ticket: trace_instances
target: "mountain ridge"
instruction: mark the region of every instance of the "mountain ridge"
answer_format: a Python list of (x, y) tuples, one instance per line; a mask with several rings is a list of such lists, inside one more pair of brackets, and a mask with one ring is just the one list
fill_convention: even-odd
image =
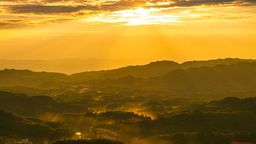
[[(159, 78), (167, 79), (168, 75), (175, 72), (179, 75), (183, 75), (181, 74), (189, 72), (192, 77), (204, 78), (200, 80), (202, 82), (208, 78), (212, 79), (221, 78), (226, 78), (216, 73), (216, 70), (228, 77), (233, 74), (239, 72), (243, 75), (248, 74), (247, 70), (251, 70), (254, 66), (253, 63), (256, 63), (256, 60), (238, 59), (226, 58), (228, 59), (221, 59), (205, 61), (191, 61), (180, 64), (176, 62), (172, 61), (160, 61), (152, 62), (146, 65), (129, 66), (111, 70), (93, 71), (71, 74), (73, 75), (67, 75), (62, 73), (46, 72), (34, 72), (30, 70), (20, 70), (10, 69), (0, 70), (0, 87), (6, 87), (21, 86), (37, 88), (44, 89), (60, 89), (73, 84), (84, 84), (93, 82), (98, 84), (103, 80), (107, 80), (106, 84), (113, 82), (118, 85), (118, 84), (125, 85), (130, 84), (136, 82), (144, 83), (143, 81), (147, 79), (151, 80)], [(181, 85), (183, 87), (189, 83), (182, 82)], [(242, 79), (241, 83), (246, 84)], [(235, 75), (239, 78), (239, 73)], [(224, 71), (219, 70), (223, 67)], [(200, 77), (200, 73), (201, 76), (205, 75), (206, 77)], [(250, 77), (254, 75), (250, 73)], [(236, 77), (232, 77), (232, 79), (236, 79)], [(176, 80), (169, 79), (174, 82)], [(189, 76), (185, 74), (184, 77)], [(173, 76), (177, 78), (180, 76)], [(131, 82), (126, 83), (127, 80)], [(247, 76), (247, 82), (249, 80)], [(163, 83), (159, 84), (163, 86)]]
[(176, 69), (187, 69), (193, 67), (198, 67), (207, 66), (211, 67), (216, 65), (223, 64), (229, 65), (242, 62), (256, 62), (256, 60), (246, 59), (231, 58), (228, 58), (224, 59), (219, 59), (203, 61), (188, 61), (180, 64), (176, 62), (172, 61), (165, 60), (152, 62), (148, 64), (145, 65), (129, 66), (124, 67), (116, 69), (108, 70), (97, 71), (87, 72), (77, 73), (70, 75), (72, 78), (80, 80), (80, 81), (85, 78), (90, 80), (92, 79), (107, 78), (131, 76), (138, 77), (147, 78), (154, 77), (167, 74), (169, 72)]

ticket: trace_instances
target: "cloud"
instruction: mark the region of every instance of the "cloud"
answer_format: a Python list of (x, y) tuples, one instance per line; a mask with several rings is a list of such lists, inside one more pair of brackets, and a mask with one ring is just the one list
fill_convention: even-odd
[(3, 0), (6, 2), (16, 2), (16, 5), (6, 5), (6, 6), (10, 13), (23, 13), (46, 14), (64, 14), (77, 12), (82, 11), (115, 11), (122, 10), (131, 9), (135, 7), (152, 7), (159, 8), (182, 7), (186, 7), (202, 5), (210, 5), (227, 4), (231, 4), (235, 2), (238, 2), (243, 3), (243, 2), (256, 4), (256, 0), (133, 0), (99, 1), (94, 1), (94, 3), (91, 2), (87, 0), (46, 0), (32, 1), (32, 2), (28, 0), (20, 1), (22, 0)]
[(165, 1), (156, 0), (152, 1), (146, 6), (151, 7), (165, 8), (174, 7), (188, 7), (193, 6), (208, 5), (212, 5), (225, 4), (232, 3), (235, 1), (233, 0), (179, 0)]
[(71, 21), (75, 19), (64, 19), (60, 18), (58, 19), (48, 19), (36, 21), (30, 20), (13, 19), (11, 20), (0, 20), (0, 29), (13, 28), (29, 27), (33, 26), (33, 27), (47, 24), (49, 25), (53, 24), (60, 23), (68, 21)]
[[(0, 28), (12, 28), (26, 26), (35, 26), (45, 24), (61, 23), (67, 21), (74, 19), (90, 19), (95, 20), (95, 18), (100, 18), (107, 21), (114, 19), (116, 19), (112, 21), (118, 21), (118, 12), (130, 10), (135, 10), (140, 7), (145, 9), (150, 8), (156, 8), (153, 10), (157, 10), (158, 14), (154, 15), (155, 12), (150, 12), (152, 16), (145, 17), (143, 18), (148, 20), (155, 19), (158, 15), (162, 16), (162, 20), (158, 17), (157, 19), (164, 21), (172, 21), (176, 19), (174, 14), (171, 10), (177, 11), (177, 8), (186, 10), (189, 7), (204, 5), (222, 5), (229, 4), (240, 6), (250, 6), (256, 4), (256, 0), (95, 0), (97, 1), (89, 0), (38, 0), (34, 1), (28, 0), (0, 0)], [(121, 22), (129, 20), (128, 18), (124, 20), (122, 15), (121, 19), (119, 16)], [(192, 15), (193, 19), (195, 19), (197, 15)], [(26, 16), (26, 19), (20, 18)], [(58, 15), (58, 17), (52, 16), (53, 15)], [(181, 14), (177, 14), (182, 18)], [(204, 15), (206, 18), (206, 11)]]
[(0, 29), (7, 28), (15, 28), (24, 26), (28, 25), (28, 22), (23, 20), (3, 20), (1, 21), (0, 22)]
[(70, 13), (77, 12), (81, 10), (97, 10), (97, 7), (93, 6), (54, 6), (36, 5), (18, 5), (16, 6), (12, 6), (8, 7), (8, 10), (13, 13), (27, 13), (44, 14), (48, 14), (65, 13)]
[[(15, 5), (5, 6), (7, 10), (11, 13), (24, 13), (45, 14), (65, 14), (77, 12), (82, 11), (93, 11), (95, 14), (95, 11), (114, 11), (128, 9), (132, 8), (136, 6), (138, 7), (139, 6), (143, 7), (145, 5), (146, 1), (147, 0), (133, 0), (135, 1), (130, 0), (110, 1), (100, 2), (102, 3), (96, 4), (88, 3), (87, 1), (81, 0), (72, 1), (70, 0), (70, 2), (74, 2), (74, 4), (72, 5), (65, 5), (66, 1), (67, 3), (69, 1), (57, 0), (45, 0), (40, 2), (42, 3), (40, 4), (28, 4), (24, 3), (21, 5), (19, 4)], [(53, 2), (59, 2), (58, 4), (54, 5), (46, 5), (50, 3), (55, 3)], [(63, 3), (63, 5), (60, 4)]]
[(220, 4), (231, 3), (235, 0), (195, 0), (187, 1), (179, 0), (174, 1), (177, 2), (173, 5), (178, 6), (189, 6), (204, 5), (209, 5)]

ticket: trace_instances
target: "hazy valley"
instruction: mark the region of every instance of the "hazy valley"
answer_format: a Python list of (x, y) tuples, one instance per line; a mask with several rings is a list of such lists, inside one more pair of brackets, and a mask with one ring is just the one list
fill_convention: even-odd
[(0, 71), (0, 139), (0, 143), (9, 144), (18, 143), (27, 144), (31, 143), (36, 144), (56, 143), (55, 144), (72, 143), (134, 144), (229, 144), (235, 141), (256, 143), (256, 60), (234, 59), (229, 58), (205, 61), (195, 61), (185, 62), (180, 64), (172, 61), (158, 61), (145, 65), (129, 66), (111, 70), (91, 71), (68, 75), (63, 73), (41, 72), (35, 72), (28, 70), (5, 69)]

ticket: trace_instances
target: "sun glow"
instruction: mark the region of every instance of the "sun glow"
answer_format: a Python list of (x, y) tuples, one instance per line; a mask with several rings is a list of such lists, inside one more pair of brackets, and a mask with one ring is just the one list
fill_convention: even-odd
[[(135, 64), (165, 59), (169, 59), (177, 61), (184, 61), (198, 59), (205, 59), (225, 57), (255, 58), (256, 16), (256, 2), (244, 7), (243, 2), (231, 1), (228, 5), (222, 1), (191, 1), (187, 3), (186, 0), (176, 1), (157, 1), (99, 0), (69, 0), (65, 1), (61, 0), (0, 0), (0, 59), (64, 59), (68, 58), (73, 59), (114, 59), (118, 63), (106, 62), (113, 64), (108, 65), (103, 62), (97, 65), (87, 66), (91, 69), (114, 68), (128, 64)], [(72, 68), (62, 67), (58, 70), (64, 70), (68, 73), (77, 66), (72, 66)], [(52, 70), (52, 66), (47, 65), (47, 70)], [(84, 66), (82, 66), (78, 69), (84, 69)], [(34, 68), (38, 70), (39, 66)]]
[(143, 25), (152, 25), (164, 23), (171, 23), (178, 22), (178, 17), (174, 15), (169, 14), (165, 14), (161, 13), (161, 10), (159, 9), (154, 8), (146, 9), (139, 7), (140, 8), (126, 10), (122, 10), (114, 12), (107, 13), (98, 15), (98, 16), (89, 19), (85, 19), (85, 22), (89, 22), (88, 21), (92, 22), (96, 22), (113, 23), (122, 24), (130, 26)]
[(149, 10), (147, 10), (142, 8), (138, 8), (134, 10), (126, 10), (120, 11), (121, 16), (126, 17), (132, 17), (137, 16), (142, 17), (150, 15), (149, 14)]
[(138, 8), (134, 10), (124, 10), (119, 12), (121, 17), (127, 19), (128, 25), (139, 25), (152, 23), (149, 21), (150, 17), (153, 17), (150, 14), (150, 10), (147, 10), (142, 8)]

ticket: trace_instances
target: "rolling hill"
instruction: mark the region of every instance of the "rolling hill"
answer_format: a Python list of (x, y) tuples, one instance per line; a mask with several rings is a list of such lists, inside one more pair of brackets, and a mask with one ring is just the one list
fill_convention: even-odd
[(112, 70), (96, 71), (86, 72), (69, 75), (58, 73), (38, 72), (34, 72), (27, 70), (9, 70), (7, 69), (0, 71), (0, 87), (16, 87), (14, 86), (28, 87), (42, 89), (57, 89), (62, 91), (68, 89), (73, 85), (88, 85), (97, 89), (100, 90), (105, 87), (105, 89), (113, 88), (118, 91), (120, 89), (131, 89), (158, 90), (171, 95), (223, 95), (227, 96), (235, 93), (236, 95), (245, 93), (256, 94), (255, 90), (256, 88), (256, 60), (228, 59), (221, 59), (205, 61), (193, 61), (180, 64), (170, 61), (163, 61), (153, 62), (147, 65), (135, 66), (130, 66)]

